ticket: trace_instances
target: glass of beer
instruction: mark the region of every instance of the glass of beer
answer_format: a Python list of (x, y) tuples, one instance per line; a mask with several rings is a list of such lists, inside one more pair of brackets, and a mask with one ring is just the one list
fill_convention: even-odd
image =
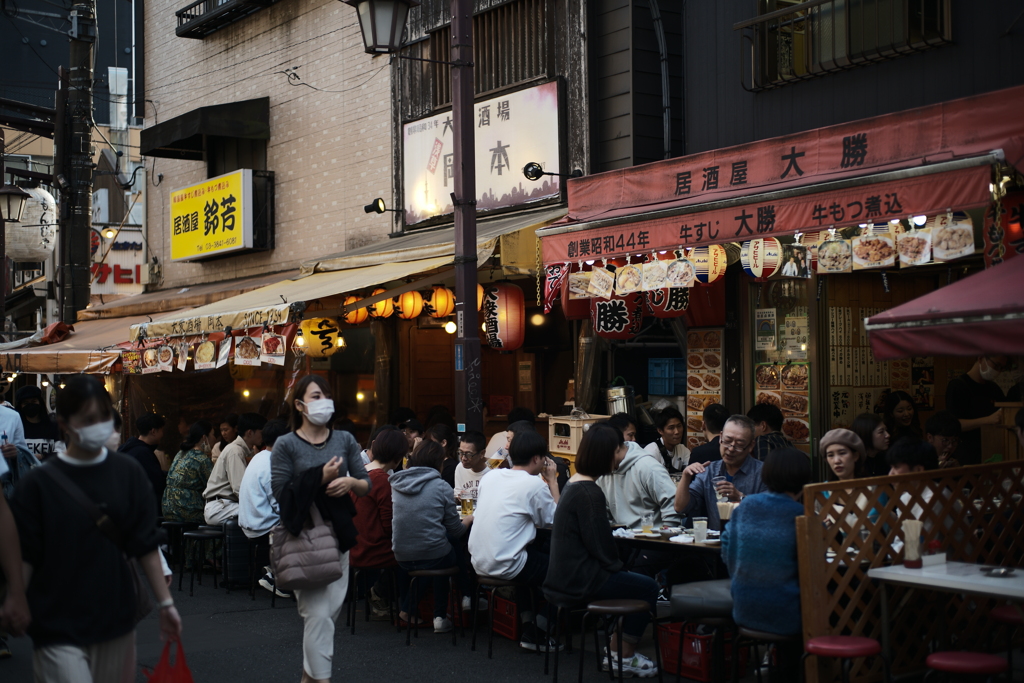
[(473, 514), (474, 506), (474, 500), (466, 495), (460, 499), (461, 501), (461, 512), (462, 516), (468, 516)]
[(641, 529), (642, 533), (649, 534), (653, 532), (654, 517), (653, 513), (645, 513), (641, 518)]
[(717, 509), (721, 523), (720, 531), (724, 531), (731, 516), (731, 512), (733, 507), (732, 503), (727, 501), (725, 502), (717, 502)]

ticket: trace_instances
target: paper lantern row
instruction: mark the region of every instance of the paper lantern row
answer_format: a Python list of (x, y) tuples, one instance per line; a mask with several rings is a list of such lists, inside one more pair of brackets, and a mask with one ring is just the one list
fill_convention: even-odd
[[(342, 319), (347, 323), (353, 325), (363, 324), (368, 318), (383, 319), (396, 314), (400, 319), (411, 320), (425, 314), (437, 319), (449, 317), (455, 309), (455, 293), (449, 288), (436, 284), (426, 298), (420, 291), (409, 291), (392, 298), (388, 298), (368, 306), (355, 309), (349, 308), (364, 297), (350, 295), (344, 299), (345, 313)], [(484, 286), (477, 284), (477, 311), (481, 310), (484, 296)], [(376, 288), (369, 296), (374, 297), (386, 292), (385, 288)]]

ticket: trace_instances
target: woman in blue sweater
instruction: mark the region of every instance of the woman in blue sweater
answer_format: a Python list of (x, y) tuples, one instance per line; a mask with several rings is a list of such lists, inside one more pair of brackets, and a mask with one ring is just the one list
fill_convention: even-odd
[[(733, 513), (722, 539), (722, 556), (732, 579), (733, 617), (736, 624), (752, 629), (784, 635), (796, 635), (802, 633), (795, 518), (805, 512), (801, 500), (803, 486), (811, 482), (811, 469), (808, 455), (797, 449), (789, 447), (770, 451), (760, 474), (769, 492), (746, 496)], [(802, 646), (778, 647), (777, 680), (796, 681)]]

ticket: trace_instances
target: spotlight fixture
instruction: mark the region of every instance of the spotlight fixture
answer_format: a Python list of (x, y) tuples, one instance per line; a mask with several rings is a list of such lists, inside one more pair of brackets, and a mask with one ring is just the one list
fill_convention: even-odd
[(404, 213), (402, 209), (388, 209), (383, 199), (378, 197), (373, 200), (370, 204), (364, 206), (364, 213), (373, 213), (382, 214), (385, 212)]
[(583, 177), (582, 171), (578, 169), (573, 170), (570, 174), (546, 172), (540, 164), (536, 162), (528, 162), (523, 169), (523, 174), (528, 180), (535, 181), (539, 180), (545, 175), (574, 178)]
[(103, 234), (105, 238), (109, 239), (113, 239), (117, 233), (113, 228), (109, 227), (104, 230)]

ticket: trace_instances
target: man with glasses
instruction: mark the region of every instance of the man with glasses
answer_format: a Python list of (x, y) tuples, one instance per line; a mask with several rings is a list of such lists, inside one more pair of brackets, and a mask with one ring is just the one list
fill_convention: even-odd
[(938, 457), (938, 467), (944, 468), (949, 467), (957, 467), (961, 465), (953, 456), (960, 442), (960, 438), (962, 433), (961, 422), (954, 414), (948, 411), (940, 411), (931, 416), (925, 423), (925, 439), (934, 449)]
[(464, 498), (477, 499), (480, 480), (491, 471), (487, 464), (486, 450), (487, 440), (481, 432), (469, 431), (462, 436), (458, 452), (461, 465), (455, 469), (455, 496), (458, 501)]
[(743, 415), (733, 415), (725, 423), (719, 441), (721, 461), (692, 463), (685, 468), (676, 490), (675, 510), (689, 517), (708, 517), (708, 529), (721, 529), (721, 524), (717, 508), (718, 495), (722, 495), (731, 502), (740, 502), (744, 496), (763, 492), (768, 489), (761, 478), (762, 462), (750, 456), (754, 445), (756, 427), (753, 420)]

